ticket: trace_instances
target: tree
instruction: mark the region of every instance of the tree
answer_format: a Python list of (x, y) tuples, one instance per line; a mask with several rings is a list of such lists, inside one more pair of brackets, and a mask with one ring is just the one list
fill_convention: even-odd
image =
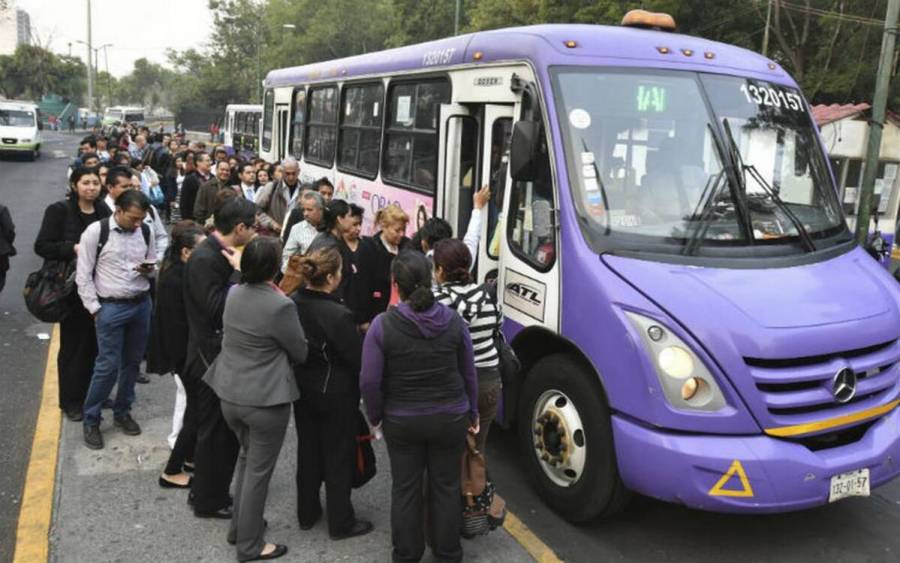
[(9, 98), (29, 98), (37, 100), (47, 93), (53, 92), (67, 98), (73, 99), (80, 103), (83, 99), (86, 69), (83, 63), (77, 58), (57, 55), (42, 47), (31, 45), (19, 45), (13, 55), (0, 57), (0, 93)]

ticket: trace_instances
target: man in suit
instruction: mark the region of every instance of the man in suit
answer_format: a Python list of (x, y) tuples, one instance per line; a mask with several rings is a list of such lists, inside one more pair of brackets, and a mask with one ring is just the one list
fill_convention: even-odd
[(215, 216), (215, 231), (202, 243), (196, 247), (185, 267), (184, 299), (189, 328), (189, 341), (184, 383), (189, 402), (194, 401), (197, 415), (197, 441), (195, 451), (195, 475), (191, 485), (195, 516), (226, 519), (231, 517), (229, 490), (238, 452), (238, 442), (222, 416), (219, 398), (201, 379), (221, 350), (224, 307), (228, 291), (239, 279), (240, 255), (236, 247), (241, 247), (249, 242), (255, 233), (256, 209), (254, 204), (242, 198), (234, 198), (224, 203)]
[(180, 200), (181, 210), (181, 217), (184, 219), (192, 219), (194, 216), (194, 206), (200, 186), (211, 178), (210, 173), (212, 162), (210, 155), (200, 150), (196, 153), (195, 160), (196, 170), (190, 173), (184, 178)]
[(229, 190), (236, 191), (230, 184), (231, 171), (228, 160), (217, 162), (215, 170), (217, 176), (200, 186), (194, 205), (194, 219), (203, 226), (209, 217), (213, 215), (216, 204), (216, 196), (220, 191)]

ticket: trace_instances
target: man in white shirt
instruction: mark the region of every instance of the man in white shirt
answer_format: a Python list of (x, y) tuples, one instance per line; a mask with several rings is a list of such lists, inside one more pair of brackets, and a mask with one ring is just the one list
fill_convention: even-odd
[(113, 408), (115, 425), (128, 435), (138, 435), (142, 430), (129, 414), (135, 397), (134, 387), (147, 343), (151, 313), (150, 282), (149, 277), (156, 267), (154, 241), (143, 221), (151, 206), (148, 198), (138, 190), (127, 189), (117, 198), (114, 215), (90, 225), (81, 235), (76, 270), (76, 282), (79, 296), (86, 309), (94, 316), (97, 331), (98, 353), (91, 382), (84, 405), (84, 441), (91, 450), (105, 447), (100, 431), (101, 407), (115, 385), (118, 389)]
[(303, 209), (304, 220), (292, 227), (283, 251), (282, 264), (282, 272), (286, 271), (290, 256), (305, 254), (310, 244), (319, 232), (318, 228), (323, 222), (325, 205), (323, 197), (316, 191), (309, 190), (303, 192), (300, 197), (300, 203)]
[[(116, 202), (120, 195), (131, 188), (140, 191), (140, 177), (134, 174), (129, 167), (118, 166), (110, 169), (107, 175), (107, 194), (104, 201), (111, 210), (116, 210)], [(161, 263), (169, 244), (168, 234), (162, 221), (153, 206), (145, 215), (144, 221), (150, 229), (151, 235), (155, 242), (157, 266)]]

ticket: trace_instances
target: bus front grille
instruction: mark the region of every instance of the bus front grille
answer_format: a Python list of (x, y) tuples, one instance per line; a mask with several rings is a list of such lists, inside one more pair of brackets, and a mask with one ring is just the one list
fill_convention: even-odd
[[(774, 359), (744, 358), (766, 411), (757, 413), (765, 429), (813, 424), (845, 415), (850, 415), (887, 404), (900, 397), (900, 341), (895, 340), (863, 348), (810, 357)], [(852, 393), (839, 388), (841, 382), (850, 383), (853, 388)], [(868, 421), (863, 419), (846, 426), (862, 425)], [(843, 373), (839, 381), (838, 373)]]

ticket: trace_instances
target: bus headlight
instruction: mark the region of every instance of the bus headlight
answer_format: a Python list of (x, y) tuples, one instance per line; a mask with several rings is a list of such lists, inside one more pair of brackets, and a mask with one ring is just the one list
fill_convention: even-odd
[(725, 399), (713, 376), (703, 363), (685, 342), (671, 331), (663, 327), (656, 320), (631, 312), (625, 312), (626, 316), (640, 335), (642, 341), (652, 360), (658, 378), (668, 403), (675, 408), (689, 410), (716, 411), (727, 405)]

